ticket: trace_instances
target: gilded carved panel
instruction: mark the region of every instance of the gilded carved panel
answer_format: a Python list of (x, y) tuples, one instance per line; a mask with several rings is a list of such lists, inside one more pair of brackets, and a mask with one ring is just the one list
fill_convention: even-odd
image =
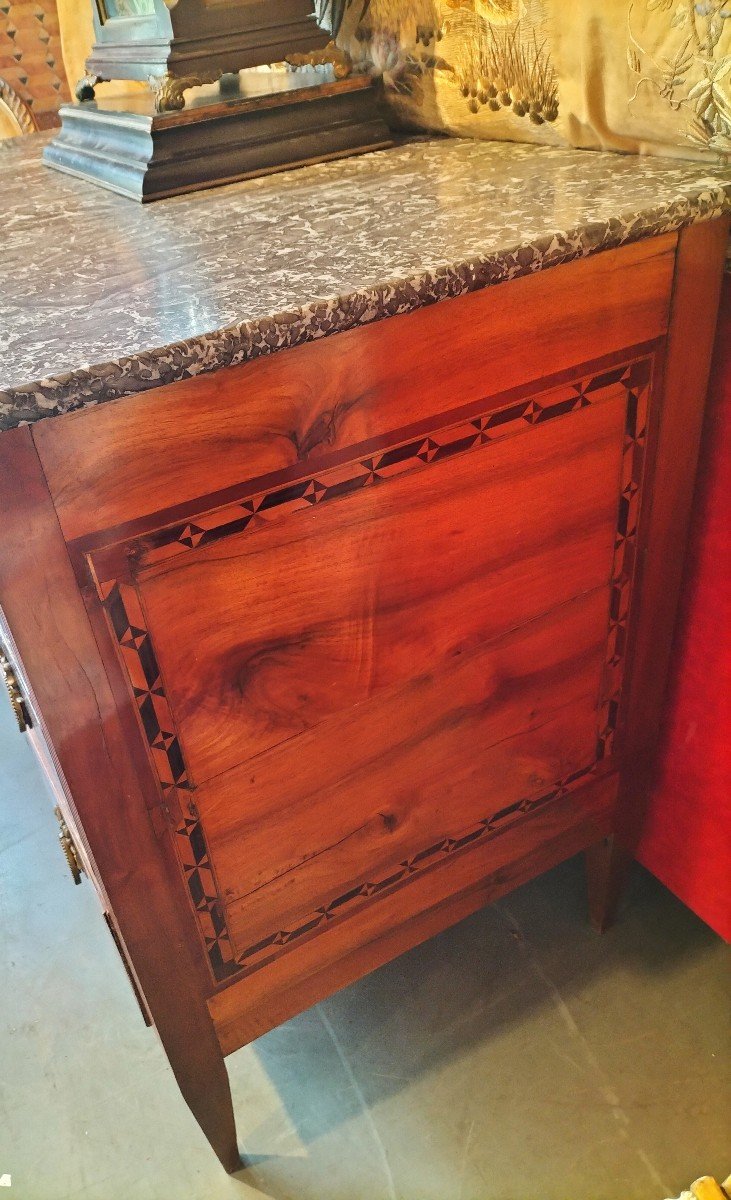
[(383, 76), (391, 108), (402, 124), (460, 135), (689, 157), (724, 157), (731, 153), (731, 5), (722, 0), (579, 0), (571, 7), (570, 20), (563, 0), (371, 0), (364, 10), (360, 2), (349, 5), (339, 38), (354, 58)]

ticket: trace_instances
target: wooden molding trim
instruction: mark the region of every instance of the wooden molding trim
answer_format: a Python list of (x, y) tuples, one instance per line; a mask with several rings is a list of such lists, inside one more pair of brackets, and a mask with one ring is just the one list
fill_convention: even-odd
[(25, 135), (36, 132), (39, 128), (32, 110), (27, 103), (11, 86), (6, 80), (0, 78), (0, 100), (10, 112), (13, 118), (17, 122), (20, 132)]
[(623, 772), (617, 820), (616, 842), (631, 852), (639, 837), (652, 778), (673, 651), (673, 640), (682, 578), (724, 264), (724, 251), (729, 235), (729, 217), (683, 228), (679, 237), (666, 352), (660, 386), (661, 404), (655, 408), (656, 421), (649, 431), (648, 454), (653, 467), (640, 525), (640, 543), (644, 548), (637, 569), (638, 600), (629, 630), (631, 671), (618, 724), (619, 753), (632, 768)]

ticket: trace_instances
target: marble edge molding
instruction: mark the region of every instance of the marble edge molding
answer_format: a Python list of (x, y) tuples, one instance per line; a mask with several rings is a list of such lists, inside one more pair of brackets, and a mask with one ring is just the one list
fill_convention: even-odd
[(711, 220), (731, 210), (731, 186), (720, 184), (643, 211), (587, 223), (568, 232), (554, 231), (523, 245), (478, 256), (464, 263), (439, 266), (411, 279), (395, 280), (261, 318), (257, 318), (162, 347), (0, 391), (0, 431), (115, 400), (228, 367), (396, 315), (402, 315), (429, 305), (646, 238), (671, 232), (689, 224)]

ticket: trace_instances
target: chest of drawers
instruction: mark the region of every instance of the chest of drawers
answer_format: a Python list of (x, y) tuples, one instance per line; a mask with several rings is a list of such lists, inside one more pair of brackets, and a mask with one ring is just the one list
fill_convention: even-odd
[(7, 675), (25, 710), (63, 819), (68, 853), (94, 883), (146, 1017), (158, 1031), (186, 1100), (227, 1170), (237, 1169), (239, 1156), (224, 1055), (571, 854), (587, 850), (593, 919), (604, 922), (639, 825), (665, 685), (728, 221), (718, 217), (241, 364), (0, 433), (0, 596)]

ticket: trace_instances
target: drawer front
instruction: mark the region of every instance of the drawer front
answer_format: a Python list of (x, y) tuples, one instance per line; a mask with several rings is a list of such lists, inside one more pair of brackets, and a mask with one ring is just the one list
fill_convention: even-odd
[(632, 582), (652, 360), (642, 357), (603, 371), (587, 369), (559, 387), (479, 403), (410, 437), (351, 458), (334, 452), (320, 469), (258, 489), (245, 486), (225, 504), (89, 551), (87, 558), (136, 707), (216, 981), (256, 968), (430, 870), (454, 871), (456, 887), (462, 857), (611, 766)]
[(74, 861), (93, 884), (103, 906), (109, 903), (85, 838), (76, 818), (75, 810), (56, 755), (47, 738), (37, 704), (5, 618), (0, 609), (0, 656), (6, 664), (8, 691), (15, 690), (20, 699), (21, 711), (20, 729), (31, 745), (41, 770), (48, 793), (55, 807), (60, 827), (60, 837), (62, 848), (66, 837), (67, 854), (70, 870), (75, 871)]
[(138, 981), (110, 908), (110, 902), (84, 833), (78, 822), (75, 807), (56, 754), (47, 737), (39, 710), (4, 615), (0, 609), (0, 654), (10, 668), (10, 675), (17, 684), (17, 690), (21, 698), (24, 733), (33, 749), (58, 820), (60, 851), (66, 858), (73, 882), (79, 884), (83, 874), (90, 881), (100, 901), (105, 921), (120, 957), (145, 1023), (150, 1026), (152, 1021)]

